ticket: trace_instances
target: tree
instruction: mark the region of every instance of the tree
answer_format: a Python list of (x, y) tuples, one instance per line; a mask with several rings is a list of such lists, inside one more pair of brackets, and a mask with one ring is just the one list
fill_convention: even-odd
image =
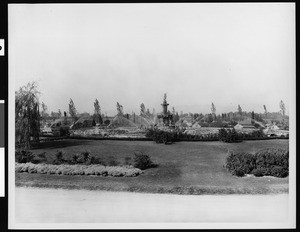
[(263, 105), (265, 115), (267, 112), (267, 110), (266, 105)]
[(94, 114), (99, 115), (101, 114), (101, 109), (99, 103), (100, 102), (96, 99), (95, 98), (94, 107)]
[(238, 105), (238, 112), (241, 117), (242, 115), (242, 109), (240, 105)]
[(37, 88), (37, 84), (34, 82), (32, 82), (22, 87), (17, 91), (15, 93), (16, 98), (15, 99), (15, 121), (16, 139), (16, 143), (21, 147), (28, 149), (31, 147), (32, 143), (39, 143), (40, 127), (39, 99), (39, 92)]
[(117, 115), (121, 115), (122, 117), (123, 113), (123, 106), (121, 105), (117, 102)]
[(133, 112), (133, 121), (135, 124), (135, 112)]
[(208, 123), (214, 122), (213, 121), (213, 117), (211, 113), (209, 115), (208, 113), (205, 121)]
[(283, 117), (282, 120), (284, 123), (285, 111), (286, 110), (284, 102), (281, 100), (280, 103), (280, 111)]
[(101, 109), (99, 103), (100, 102), (96, 99), (95, 98), (94, 107), (94, 113), (93, 118), (96, 123), (102, 124), (103, 122), (101, 115)]
[(212, 114), (214, 119), (216, 119), (216, 108), (214, 104), (215, 103), (212, 103), (211, 110)]
[(255, 114), (253, 110), (251, 113), (251, 117), (254, 121), (255, 117)]
[(263, 105), (264, 110), (265, 118), (267, 118), (267, 110), (266, 105)]
[(174, 125), (177, 121), (179, 121), (180, 118), (178, 112), (176, 112), (173, 116)]
[(155, 116), (155, 108), (153, 108), (152, 113), (153, 116)]
[(59, 108), (58, 113), (58, 117), (61, 118), (62, 116), (61, 110)]
[(145, 115), (146, 109), (144, 104), (143, 102), (140, 106), (140, 114), (141, 116)]
[(41, 116), (44, 121), (46, 120), (44, 119), (48, 116), (49, 116), (47, 112), (47, 107), (45, 103), (43, 101), (41, 105), (42, 107)]
[(75, 123), (76, 119), (77, 121), (77, 111), (75, 107), (75, 105), (72, 99), (70, 99), (69, 108), (69, 113)]
[(281, 100), (280, 103), (280, 111), (283, 117), (285, 116), (285, 110), (286, 110), (284, 102)]

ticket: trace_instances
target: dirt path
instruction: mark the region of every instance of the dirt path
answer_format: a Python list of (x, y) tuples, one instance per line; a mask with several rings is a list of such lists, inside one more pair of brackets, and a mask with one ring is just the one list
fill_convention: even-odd
[(220, 222), (261, 223), (286, 222), (288, 219), (288, 194), (272, 195), (224, 195), (226, 196), (212, 195), (195, 196), (187, 195), (147, 194), (123, 192), (114, 192), (79, 190), (74, 190), (27, 188), (16, 188), (16, 223), (122, 223), (126, 222), (139, 223), (146, 223), (159, 222), (163, 223), (186, 222), (194, 223), (205, 222)]

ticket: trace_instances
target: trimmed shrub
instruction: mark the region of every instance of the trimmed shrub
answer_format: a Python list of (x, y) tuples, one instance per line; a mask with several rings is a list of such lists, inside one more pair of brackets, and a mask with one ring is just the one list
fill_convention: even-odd
[(118, 166), (119, 163), (114, 156), (109, 156), (108, 159), (107, 163), (109, 167), (110, 166)]
[(261, 177), (264, 176), (265, 170), (264, 168), (257, 168), (259, 169), (254, 169), (252, 172), (253, 175), (257, 177)]
[(134, 156), (135, 154), (134, 159), (134, 167), (136, 168), (140, 168), (138, 169), (144, 170), (148, 168), (154, 167), (155, 166), (153, 162), (151, 160), (149, 156), (142, 153), (143, 152), (137, 153), (135, 151)]
[(288, 170), (283, 167), (279, 166), (273, 166), (270, 171), (270, 175), (272, 176), (279, 177), (283, 178), (288, 176), (289, 174)]
[(227, 156), (225, 167), (231, 172), (235, 175), (236, 175), (236, 171), (239, 170), (239, 173), (243, 172), (245, 174), (249, 174), (255, 167), (255, 158), (252, 154), (248, 153), (238, 153), (236, 154), (232, 152)]
[(62, 151), (58, 151), (55, 155), (55, 160), (54, 158), (53, 164), (56, 164), (57, 165), (65, 163), (66, 161), (63, 156), (64, 156), (64, 152)]
[(243, 177), (245, 174), (244, 170), (241, 168), (239, 168), (235, 170), (234, 173), (235, 175), (239, 177)]
[(71, 164), (78, 164), (79, 162), (78, 163), (79, 157), (79, 155), (78, 154), (74, 154), (72, 157), (71, 161), (70, 159), (68, 163)]
[(85, 151), (81, 153), (81, 156), (83, 160), (83, 163), (87, 164), (91, 164), (91, 159), (92, 157), (89, 151)]
[(27, 150), (16, 150), (15, 154), (15, 158), (16, 162), (21, 163), (33, 162), (31, 161), (34, 159), (34, 155), (31, 151)]

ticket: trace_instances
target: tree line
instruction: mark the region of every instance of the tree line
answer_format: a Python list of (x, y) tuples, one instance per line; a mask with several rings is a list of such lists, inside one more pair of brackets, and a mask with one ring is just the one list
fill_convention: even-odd
[[(20, 88), (21, 89), (15, 92), (15, 108), (16, 144), (28, 148), (30, 147), (32, 143), (39, 143), (39, 136), (41, 120), (45, 119), (50, 116), (47, 112), (47, 107), (44, 102), (40, 103), (39, 98), (40, 93), (37, 85), (34, 81)], [(237, 112), (232, 113), (224, 113), (217, 115), (216, 112), (216, 106), (212, 102), (211, 109), (211, 113), (205, 115), (196, 113), (194, 114), (187, 114), (197, 120), (203, 120), (209, 123), (219, 120), (237, 119), (244, 116), (249, 116), (249, 113), (243, 111), (240, 105), (238, 105)], [(94, 111), (93, 118), (96, 123), (102, 124), (103, 120), (101, 114), (101, 108), (98, 99), (95, 99), (94, 104)], [(74, 122), (78, 119), (79, 115), (73, 100), (70, 98), (68, 113)], [(152, 114), (148, 108), (147, 110), (143, 102), (140, 106), (140, 116), (155, 116), (155, 109), (153, 109)], [(173, 119), (176, 123), (182, 117), (187, 115), (177, 113), (173, 107), (172, 109)], [(118, 101), (116, 106), (117, 110), (117, 115), (124, 116), (123, 106)], [(51, 116), (59, 118), (63, 116), (67, 117), (67, 112), (64, 111), (64, 116), (60, 110), (60, 108), (57, 113), (51, 111)], [(284, 102), (281, 100), (279, 105), (280, 109), (280, 113), (285, 119), (285, 111), (286, 111)], [(262, 119), (262, 114), (257, 114), (252, 111), (250, 113), (250, 117), (258, 121)], [(268, 116), (267, 108), (263, 104), (264, 111), (264, 115)], [(135, 112), (131, 112), (134, 116)]]

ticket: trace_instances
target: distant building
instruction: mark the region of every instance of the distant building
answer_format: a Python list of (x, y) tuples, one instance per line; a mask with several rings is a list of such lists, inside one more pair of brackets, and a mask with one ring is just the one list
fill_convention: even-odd
[(243, 126), (242, 125), (238, 123), (238, 124), (234, 126), (234, 129), (237, 130), (242, 130), (243, 128)]
[(200, 124), (197, 122), (195, 122), (192, 126), (192, 128), (201, 128)]
[(280, 129), (274, 122), (273, 125), (269, 126), (268, 130), (269, 129), (274, 130), (279, 130)]
[(248, 118), (249, 119), (246, 119), (242, 121), (241, 120), (238, 124), (242, 126), (243, 128), (247, 128), (254, 129), (255, 128), (253, 124), (252, 125), (252, 120)]

